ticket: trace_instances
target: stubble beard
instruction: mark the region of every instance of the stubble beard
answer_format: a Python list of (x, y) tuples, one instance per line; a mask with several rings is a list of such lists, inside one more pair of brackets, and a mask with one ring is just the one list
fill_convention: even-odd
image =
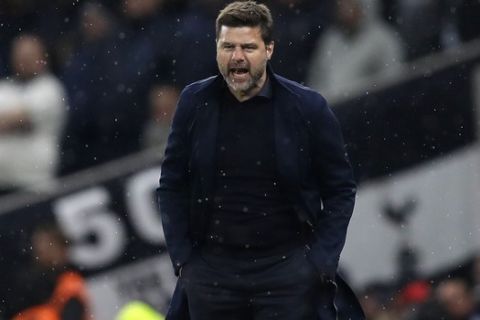
[(266, 61), (261, 67), (253, 71), (249, 68), (248, 72), (250, 76), (248, 80), (244, 82), (236, 82), (231, 76), (230, 67), (227, 66), (222, 73), (223, 76), (228, 85), (234, 92), (238, 92), (243, 95), (248, 95), (254, 88), (258, 87), (258, 84), (265, 72), (266, 68)]

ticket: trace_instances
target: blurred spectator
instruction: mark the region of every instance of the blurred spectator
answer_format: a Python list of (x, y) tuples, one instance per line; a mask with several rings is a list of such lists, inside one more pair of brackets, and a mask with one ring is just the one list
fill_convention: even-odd
[(434, 297), (430, 297), (429, 299), (415, 309), (407, 310), (409, 311), (408, 316), (405, 320), (451, 320), (450, 318), (447, 318), (446, 313), (443, 308), (443, 307)]
[(72, 109), (66, 137), (64, 142), (65, 158), (62, 174), (71, 172), (111, 160), (139, 150), (143, 124), (148, 112), (144, 107), (150, 84), (157, 79), (171, 79), (172, 60), (170, 56), (164, 56), (171, 53), (173, 37), (171, 31), (172, 26), (170, 13), (165, 10), (165, 0), (138, 0), (134, 1), (121, 1), (119, 9), (121, 16), (114, 22), (112, 16), (106, 8), (97, 3), (86, 5), (82, 11), (80, 30), (85, 43), (74, 50), (72, 58), (65, 70), (65, 79), (72, 96)]
[(404, 56), (404, 48), (393, 31), (378, 18), (378, 14), (375, 3), (358, 0), (338, 0), (336, 10), (336, 24), (327, 30), (319, 40), (314, 52), (308, 81), (309, 85), (318, 90), (328, 98), (336, 96), (340, 94), (349, 95), (349, 92), (369, 82), (370, 77), (381, 73), (385, 74), (397, 72)]
[(459, 38), (453, 13), (455, 10), (457, 0), (398, 0), (394, 2), (388, 1), (392, 7), (391, 11), (393, 23), (406, 44), (407, 50), (407, 59), (412, 60), (430, 53), (436, 52), (442, 49), (455, 46), (459, 44)]
[(142, 143), (145, 148), (158, 148), (163, 154), (166, 144), (172, 120), (176, 107), (180, 92), (176, 87), (169, 85), (154, 85), (151, 89), (149, 95), (150, 118), (147, 121), (143, 134), (143, 139)]
[(1, 21), (0, 25), (1, 29), (0, 36), (0, 43), (3, 43), (0, 47), (0, 60), (4, 60), (7, 64), (9, 53), (9, 45), (14, 38), (18, 36), (19, 30), (31, 30), (36, 23), (34, 18), (35, 6), (35, 0), (29, 0), (20, 1), (12, 0), (2, 0), (0, 3), (0, 13)]
[(170, 51), (174, 57), (174, 73), (173, 82), (179, 87), (183, 87), (188, 84), (194, 79), (200, 79), (208, 77), (218, 73), (217, 65), (215, 58), (216, 54), (215, 31), (215, 20), (219, 11), (227, 1), (225, 0), (199, 0), (195, 1), (191, 1), (184, 13), (179, 16), (180, 22), (176, 24), (175, 28), (171, 34), (174, 34), (175, 46), (163, 48)]
[(11, 63), (14, 73), (12, 77), (2, 81), (0, 85), (0, 187), (4, 192), (24, 188), (31, 188), (40, 183), (52, 182), (55, 177), (59, 158), (59, 142), (64, 122), (64, 117), (66, 110), (65, 92), (63, 86), (48, 70), (47, 53), (41, 40), (35, 36), (26, 34), (17, 37), (12, 44), (11, 57)]
[(64, 138), (62, 145), (63, 152), (61, 174), (69, 173), (98, 163), (97, 157), (104, 146), (98, 141), (102, 141), (102, 129), (98, 117), (104, 107), (105, 94), (112, 89), (108, 89), (108, 68), (115, 60), (111, 53), (115, 49), (117, 25), (109, 9), (96, 2), (85, 2), (79, 11), (78, 28), (78, 35), (69, 58), (66, 60), (63, 72), (63, 78), (68, 91), (71, 102)]
[(463, 42), (466, 42), (480, 37), (480, 27), (479, 23), (480, 11), (480, 1), (476, 0), (460, 0), (456, 1), (461, 3), (458, 6), (458, 12), (456, 21), (458, 25), (458, 30), (460, 37)]
[(154, 309), (149, 305), (143, 302), (139, 301), (133, 301), (128, 303), (121, 308), (116, 317), (115, 320), (165, 320), (165, 317)]
[(428, 302), (431, 297), (431, 286), (427, 281), (423, 280), (413, 280), (405, 285), (401, 290), (397, 298), (396, 306), (399, 311), (401, 315), (401, 319), (410, 320), (417, 319), (418, 312), (419, 312), (424, 304)]
[(16, 315), (12, 320), (28, 320), (32, 319), (51, 320), (55, 319), (62, 320), (81, 320), (92, 319), (90, 314), (87, 290), (82, 276), (69, 265), (68, 254), (68, 241), (55, 224), (43, 224), (37, 226), (31, 236), (32, 262), (18, 277), (15, 298), (10, 302), (16, 306), (12, 309)]
[(4, 61), (2, 56), (0, 54), (0, 78), (2, 78), (6, 76), (7, 74), (7, 66), (5, 61)]
[(480, 306), (480, 254), (476, 254), (478, 255), (474, 256), (471, 271), (471, 280), (473, 285), (473, 289), (474, 299), (475, 303)]
[(331, 22), (330, 19), (333, 1), (317, 0), (275, 0), (270, 2), (272, 13), (275, 23), (275, 32), (274, 36), (275, 46), (275, 59), (271, 62), (273, 67), (276, 72), (285, 77), (300, 82), (305, 82), (307, 75), (308, 67), (318, 38)]
[[(409, 60), (413, 59), (426, 54), (440, 50), (441, 18), (441, 2), (433, 0), (403, 0), (398, 2), (398, 6), (396, 20), (398, 21), (397, 27), (407, 45), (408, 51), (407, 55)], [(422, 28), (417, 27), (421, 24), (425, 26)]]
[(398, 318), (391, 310), (390, 306), (391, 302), (390, 298), (392, 289), (387, 285), (379, 283), (373, 283), (366, 286), (359, 296), (360, 298), (360, 302), (365, 313), (366, 319), (373, 320), (397, 320)]
[(63, 53), (63, 41), (69, 37), (73, 24), (73, 18), (78, 7), (71, 2), (62, 0), (2, 0), (0, 3), (1, 27), (0, 38), (0, 56), (8, 57), (9, 44), (20, 33), (33, 33), (40, 37), (43, 41), (44, 45), (48, 48), (50, 69), (55, 72), (58, 71), (58, 60)]
[[(193, 78), (202, 78), (216, 73), (214, 20), (219, 10), (228, 0), (127, 0), (78, 1), (70, 2), (62, 0), (1, 0), (0, 43), (5, 44), (0, 47), (0, 78), (9, 74), (8, 62), (9, 44), (21, 32), (31, 32), (40, 36), (49, 52), (49, 70), (62, 75), (71, 100), (71, 110), (63, 142), (61, 175), (95, 165), (140, 150), (143, 124), (149, 114), (145, 107), (150, 85), (154, 82), (170, 83), (181, 88)], [(303, 82), (308, 78), (314, 87), (325, 90), (326, 95), (342, 93), (368, 80), (369, 76), (385, 69), (396, 70), (397, 62), (402, 59), (402, 49), (392, 32), (379, 21), (375, 7), (376, 0), (362, 0), (362, 10), (354, 9), (340, 19), (333, 16), (336, 1), (320, 0), (264, 0), (271, 5), (277, 26), (274, 69), (287, 77)], [(476, 0), (378, 0), (388, 6), (390, 19), (408, 45), (406, 49), (409, 59), (464, 41), (468, 41), (479, 36), (478, 17), (480, 2)], [(11, 85), (3, 83), (1, 91), (6, 95), (12, 95)], [(341, 0), (339, 7), (349, 7), (342, 2), (355, 2), (359, 0)], [(325, 32), (335, 19), (338, 25)], [(286, 50), (294, 46), (296, 51)]]
[(446, 314), (446, 318), (450, 320), (480, 320), (480, 311), (479, 306), (475, 304), (472, 290), (465, 281), (459, 278), (454, 279), (446, 279), (437, 287), (435, 295), (440, 304), (444, 307)]

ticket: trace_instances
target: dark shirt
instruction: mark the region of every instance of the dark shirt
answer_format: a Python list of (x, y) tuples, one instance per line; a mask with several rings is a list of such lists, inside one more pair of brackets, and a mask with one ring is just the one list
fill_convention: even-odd
[(214, 248), (214, 253), (250, 257), (265, 256), (286, 251), (300, 243), (300, 226), (284, 190), (279, 183), (275, 154), (273, 97), (269, 81), (257, 96), (240, 103), (226, 87), (220, 105), (220, 115), (217, 139), (217, 170), (214, 203), (207, 235), (207, 247)]

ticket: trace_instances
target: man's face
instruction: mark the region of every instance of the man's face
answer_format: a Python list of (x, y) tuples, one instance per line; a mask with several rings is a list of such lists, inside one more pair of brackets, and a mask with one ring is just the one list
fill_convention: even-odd
[(466, 319), (472, 311), (474, 307), (473, 297), (468, 291), (466, 284), (459, 280), (448, 280), (441, 284), (437, 289), (437, 296), (439, 301), (445, 308), (450, 315), (455, 319)]
[(32, 237), (32, 245), (33, 255), (36, 262), (40, 265), (44, 267), (49, 267), (61, 265), (65, 264), (67, 259), (67, 252), (66, 245), (59, 240), (56, 236), (52, 234), (47, 231), (36, 231)]
[(261, 88), (266, 78), (266, 65), (273, 52), (273, 42), (266, 45), (262, 38), (260, 27), (232, 27), (222, 26), (219, 33), (217, 41), (217, 63), (220, 72), (233, 92), (246, 96), (256, 94)]
[(362, 19), (362, 14), (361, 5), (358, 0), (342, 0), (337, 2), (337, 18), (341, 25), (349, 30), (356, 30), (360, 24)]
[(46, 67), (45, 53), (42, 44), (36, 39), (29, 37), (16, 39), (12, 45), (11, 58), (13, 69), (18, 76), (22, 78), (29, 78), (42, 73)]

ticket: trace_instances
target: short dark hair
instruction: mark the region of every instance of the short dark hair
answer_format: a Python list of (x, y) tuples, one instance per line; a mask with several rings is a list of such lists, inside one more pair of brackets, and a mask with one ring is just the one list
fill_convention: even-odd
[(216, 34), (217, 40), (222, 26), (235, 27), (243, 27), (241, 26), (255, 27), (260, 26), (262, 38), (266, 44), (273, 42), (273, 21), (271, 13), (269, 9), (266, 5), (257, 3), (257, 2), (248, 0), (250, 1), (236, 1), (229, 4), (222, 10), (220, 12), (216, 20)]

